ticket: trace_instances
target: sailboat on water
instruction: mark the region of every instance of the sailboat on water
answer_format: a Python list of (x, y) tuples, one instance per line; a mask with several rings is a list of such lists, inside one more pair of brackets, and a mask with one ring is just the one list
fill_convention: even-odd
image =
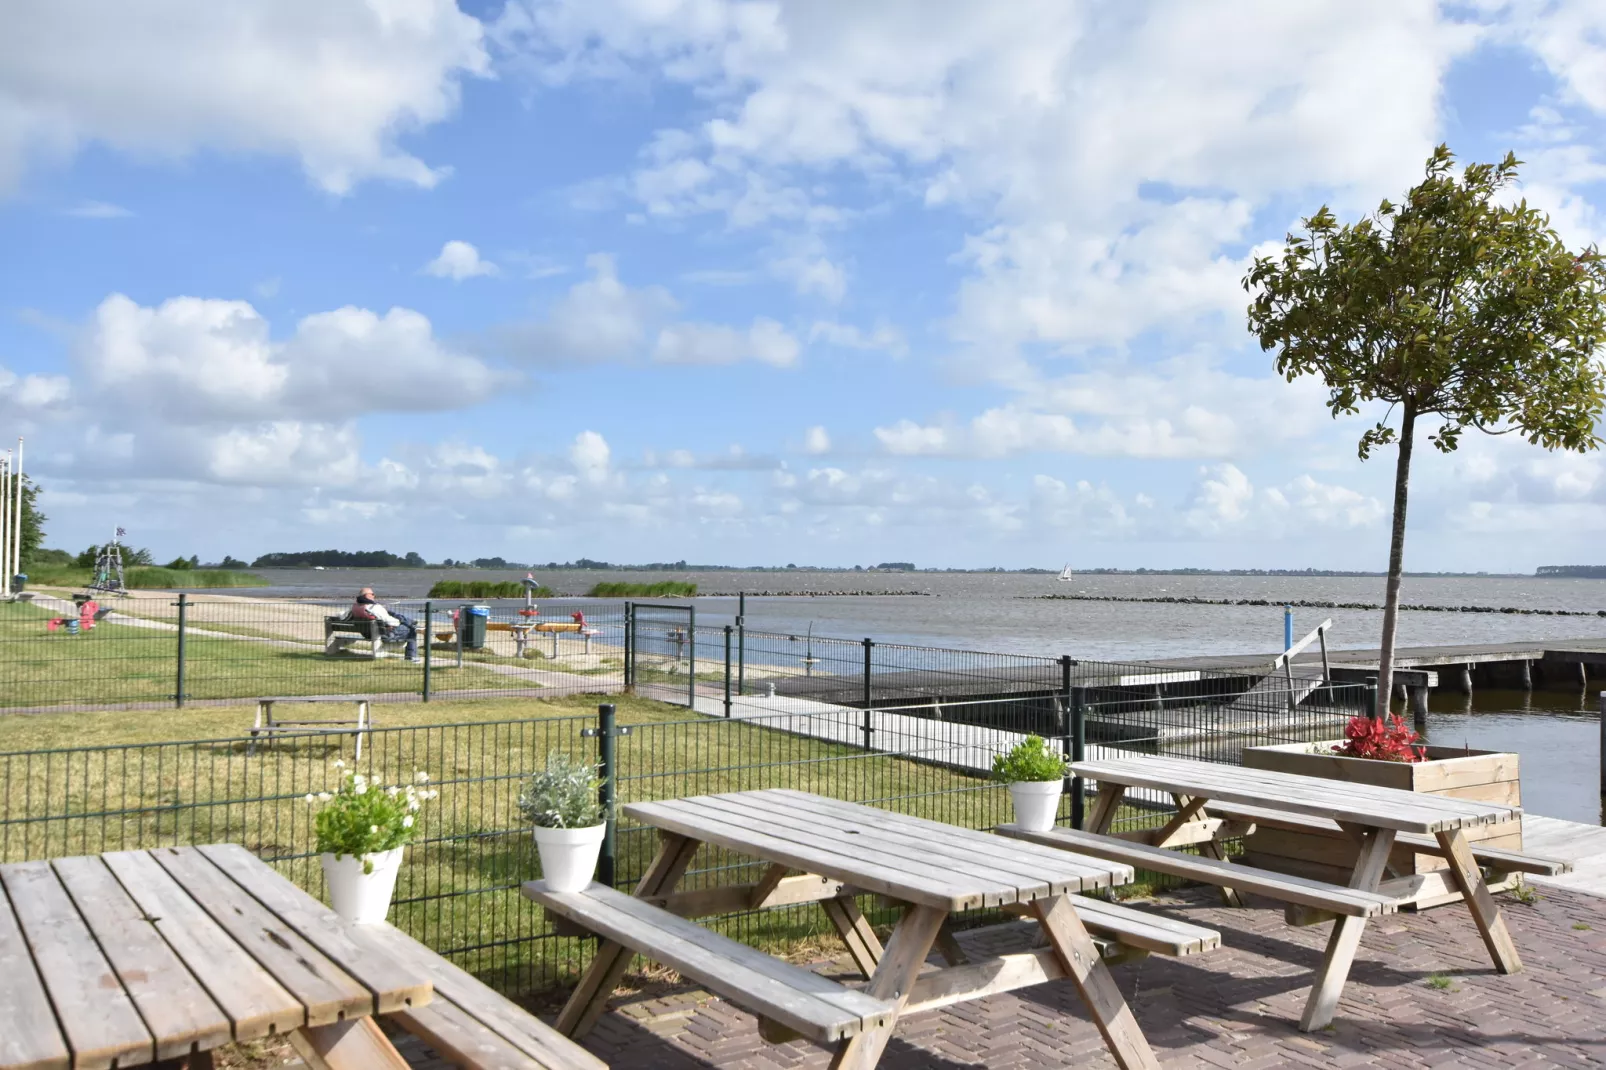
[(1068, 582), (1074, 580), (1074, 574), (1072, 569), (1068, 563), (1067, 563), (1058, 577), (1059, 581)]

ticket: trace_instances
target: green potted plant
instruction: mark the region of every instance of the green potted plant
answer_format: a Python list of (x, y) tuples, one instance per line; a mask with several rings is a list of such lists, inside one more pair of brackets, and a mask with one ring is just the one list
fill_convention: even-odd
[(1006, 754), (996, 755), (993, 760), (993, 779), (1009, 784), (1017, 825), (1029, 831), (1045, 831), (1053, 827), (1068, 765), (1062, 756), (1051, 751), (1041, 737), (1029, 735)]
[(606, 828), (606, 817), (600, 801), (601, 780), (596, 767), (560, 752), (549, 753), (545, 768), (528, 777), (517, 800), (520, 811), (532, 825), (545, 883), (551, 891), (568, 892), (583, 890), (592, 880)]
[(322, 805), (315, 818), (315, 837), (333, 908), (340, 917), (357, 924), (374, 924), (385, 921), (405, 847), (417, 834), (417, 816), (424, 802), (438, 797), (438, 792), (425, 786), (429, 781), (428, 773), (416, 772), (413, 784), (383, 786), (374, 778), (346, 770), (344, 761), (338, 760), (333, 764), (340, 773), (340, 784), (334, 792), (309, 793), (305, 798), (309, 804)]

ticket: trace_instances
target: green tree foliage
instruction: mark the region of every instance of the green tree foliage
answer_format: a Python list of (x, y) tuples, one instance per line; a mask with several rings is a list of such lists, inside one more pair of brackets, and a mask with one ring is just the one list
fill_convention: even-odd
[(0, 479), (0, 494), (14, 509), (16, 498), (17, 479), (21, 478), (23, 503), (20, 559), (25, 573), (29, 564), (34, 563), (41, 548), (44, 534), (43, 524), (48, 518), (37, 509), (37, 498), (40, 488), (31, 478), (24, 474), (20, 477), (8, 476)]
[(1571, 253), (1543, 215), (1523, 201), (1501, 203), (1501, 193), (1515, 181), (1520, 162), (1510, 153), (1498, 164), (1470, 164), (1457, 175), (1452, 152), (1441, 144), (1427, 162), (1425, 178), (1397, 205), (1385, 199), (1372, 216), (1341, 225), (1326, 205), (1303, 222), (1304, 233), (1288, 235), (1281, 256), (1257, 258), (1243, 283), (1252, 296), (1248, 326), (1288, 381), (1312, 373), (1327, 383), (1332, 415), (1356, 414), (1364, 404), (1384, 403), (1387, 412), (1358, 440), (1361, 459), (1389, 443), (1398, 447), (1379, 684), (1385, 702), (1391, 691), (1411, 459), (1417, 418), (1431, 415), (1439, 422), (1428, 438), (1442, 453), (1455, 450), (1466, 427), (1494, 434), (1513, 432), (1544, 448), (1586, 452), (1601, 444), (1595, 429), (1606, 395), (1600, 348), (1606, 336), (1606, 264), (1595, 247)]

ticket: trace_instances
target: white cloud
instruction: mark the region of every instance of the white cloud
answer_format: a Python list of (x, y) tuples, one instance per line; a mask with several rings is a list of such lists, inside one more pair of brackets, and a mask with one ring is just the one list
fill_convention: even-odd
[(808, 339), (811, 344), (821, 341), (834, 347), (867, 351), (879, 350), (900, 357), (908, 352), (908, 344), (902, 332), (883, 321), (877, 323), (869, 331), (857, 326), (833, 321), (819, 320), (810, 327)]
[(576, 284), (554, 303), (542, 320), (501, 329), (495, 337), (517, 357), (529, 363), (555, 364), (573, 361), (584, 363), (625, 360), (642, 353), (652, 330), (679, 307), (668, 291), (656, 286), (633, 288), (621, 283), (612, 257), (596, 253), (586, 259), (593, 276)]
[(66, 376), (32, 374), (20, 375), (0, 365), (0, 419), (8, 425), (32, 425), (35, 421), (65, 414), (72, 398), (70, 382)]
[(347, 417), (371, 411), (422, 411), (461, 408), (482, 401), (507, 379), (474, 358), (449, 351), (435, 339), (428, 319), (412, 310), (393, 309), (383, 315), (350, 306), (303, 318), (290, 339), (277, 343), (270, 338), (268, 322), (247, 302), (188, 297), (173, 298), (154, 308), (143, 307), (119, 293), (101, 302), (75, 350), (86, 394), (115, 403), (114, 413), (143, 414), (177, 424), (202, 425), (247, 420)]
[(1284, 486), (1257, 489), (1247, 475), (1234, 464), (1227, 463), (1200, 469), (1200, 479), (1182, 516), (1183, 524), (1194, 533), (1209, 538), (1248, 534), (1263, 538), (1295, 534), (1304, 536), (1379, 526), (1388, 514), (1384, 505), (1376, 499), (1346, 487), (1320, 483), (1307, 474), (1299, 476)]
[(62, 213), (75, 218), (94, 219), (114, 219), (131, 217), (134, 213), (126, 208), (109, 202), (89, 200), (80, 203)]
[(423, 270), (430, 275), (459, 281), (468, 278), (498, 274), (498, 265), (481, 258), (475, 246), (459, 239), (445, 242), (438, 256), (427, 264)]
[(804, 450), (811, 455), (821, 455), (829, 452), (832, 444), (827, 430), (822, 426), (813, 426), (806, 431), (804, 441)]
[(779, 367), (789, 366), (795, 362), (800, 350), (798, 341), (778, 323), (759, 316), (746, 331), (722, 325), (688, 322), (667, 326), (658, 335), (653, 354), (654, 361), (671, 364), (731, 364), (747, 360), (753, 360)]
[(609, 475), (611, 451), (602, 435), (590, 430), (579, 433), (570, 450), (570, 459), (576, 470), (586, 482), (595, 484), (606, 481)]
[(460, 78), (490, 73), (482, 26), (450, 0), (374, 3), (361, 0), (258, 0), (196, 5), (179, 0), (107, 5), (90, 0), (54, 0), (10, 7), (0, 39), (0, 193), (16, 186), (30, 158), (65, 158), (83, 145), (96, 142), (143, 156), (181, 157), (203, 148), (293, 156), (317, 186), (340, 195), (362, 180), (384, 178), (429, 187), (445, 173), (398, 147), (398, 136), (445, 119), (457, 109)]

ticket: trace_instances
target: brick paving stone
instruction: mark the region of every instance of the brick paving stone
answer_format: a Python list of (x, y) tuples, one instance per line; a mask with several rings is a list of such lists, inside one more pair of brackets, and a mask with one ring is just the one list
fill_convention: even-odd
[[(1263, 903), (1244, 910), (1224, 908), (1210, 890), (1187, 890), (1146, 902), (1147, 909), (1222, 931), (1222, 949), (1179, 961), (1156, 956), (1114, 968), (1114, 975), (1157, 1055), (1168, 1070), (1271, 1070), (1312, 1067), (1399, 1070), (1606, 1066), (1606, 900), (1556, 887), (1529, 906), (1502, 897), (1507, 923), (1527, 968), (1511, 977), (1495, 973), (1469, 916), (1459, 905), (1397, 915), (1369, 925), (1331, 1029), (1304, 1035), (1296, 1029), (1330, 926), (1288, 927), (1278, 906)], [(1070, 982), (1062, 981), (958, 1005), (903, 1021), (881, 1064), (888, 1070), (1045, 1070), (1062, 1067), (1106, 1068), (1114, 1065)], [(759, 1039), (753, 1017), (688, 985), (650, 999), (621, 997), (584, 1043), (616, 1070), (815, 1070), (829, 1063), (829, 1053), (804, 1041), (772, 1047)], [(973, 958), (1027, 949), (1036, 933), (1032, 924), (1010, 923), (959, 934)], [(415, 1040), (402, 1050), (415, 1070), (438, 1070), (445, 1065)], [(1438, 975), (1450, 980), (1444, 989), (1427, 983)]]

